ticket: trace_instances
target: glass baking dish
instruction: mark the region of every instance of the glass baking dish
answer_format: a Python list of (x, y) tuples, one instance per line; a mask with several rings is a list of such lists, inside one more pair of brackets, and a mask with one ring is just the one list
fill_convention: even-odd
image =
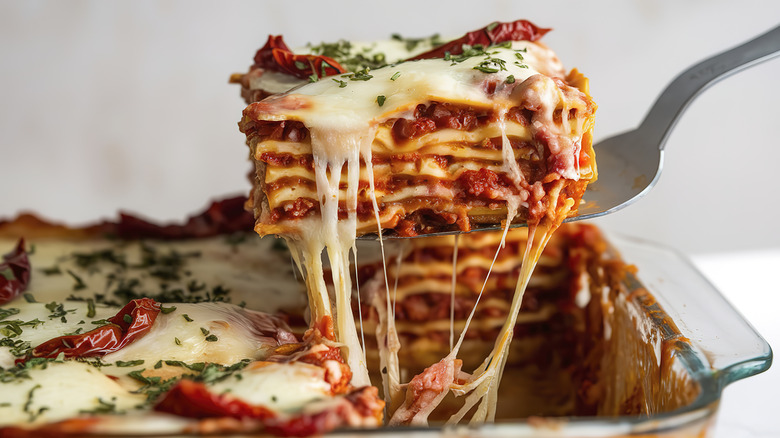
[[(623, 260), (638, 267), (637, 273), (625, 276), (627, 314), (642, 330), (643, 341), (654, 352), (659, 365), (674, 370), (675, 379), (661, 379), (643, 390), (652, 395), (645, 401), (647, 410), (653, 413), (647, 415), (538, 418), (534, 417), (517, 421), (501, 421), (491, 424), (417, 428), (389, 428), (373, 430), (339, 430), (332, 436), (373, 436), (402, 435), (406, 437), (426, 436), (521, 437), (705, 437), (711, 435), (722, 391), (730, 383), (761, 373), (771, 367), (772, 351), (768, 344), (756, 331), (698, 271), (689, 260), (674, 250), (644, 240), (607, 233), (608, 241)], [(623, 377), (618, 369), (614, 385), (621, 386)], [(646, 290), (649, 294), (636, 292)]]

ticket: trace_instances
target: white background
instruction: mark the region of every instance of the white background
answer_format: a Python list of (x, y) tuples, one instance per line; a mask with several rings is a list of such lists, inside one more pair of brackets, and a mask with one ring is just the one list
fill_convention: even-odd
[[(161, 220), (177, 220), (203, 207), (211, 197), (248, 192), (246, 150), (236, 125), (244, 106), (237, 87), (226, 83), (230, 73), (245, 71), (268, 34), (283, 34), (291, 47), (343, 38), (362, 40), (385, 38), (395, 31), (407, 36), (458, 35), (490, 23), (525, 18), (555, 30), (544, 38), (568, 67), (577, 67), (591, 78), (592, 93), (598, 104), (596, 140), (636, 126), (663, 87), (678, 73), (702, 58), (726, 49), (780, 24), (780, 1), (732, 0), (507, 1), (425, 2), (418, 0), (316, 2), (312, 1), (195, 1), (52, 1), (0, 2), (0, 217), (11, 217), (24, 209), (77, 224), (115, 216), (119, 208)], [(746, 255), (780, 250), (780, 232), (774, 222), (780, 215), (780, 195), (776, 184), (780, 157), (778, 98), (780, 94), (780, 59), (741, 73), (711, 88), (690, 107), (668, 141), (665, 171), (657, 187), (642, 201), (597, 223), (607, 228), (662, 242), (705, 260), (748, 260)], [(767, 275), (765, 283), (756, 284), (761, 302), (774, 310), (780, 302), (780, 286)], [(735, 269), (742, 264), (713, 264), (705, 266), (716, 276), (733, 271), (725, 285), (746, 274)], [(737, 302), (744, 292), (737, 286), (725, 291)], [(772, 330), (778, 325), (766, 314), (762, 323)]]

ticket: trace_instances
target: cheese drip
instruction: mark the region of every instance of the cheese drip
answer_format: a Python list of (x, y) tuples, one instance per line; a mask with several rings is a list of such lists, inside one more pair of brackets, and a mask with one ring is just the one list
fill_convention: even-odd
[[(312, 325), (336, 316), (336, 341), (343, 345), (345, 360), (353, 372), (352, 383), (355, 387), (370, 385), (363, 347), (359, 340), (351, 306), (352, 287), (349, 269), (349, 252), (356, 254), (355, 244), (357, 232), (357, 204), (361, 157), (368, 163), (372, 162), (370, 146), (375, 134), (375, 128), (357, 129), (353, 131), (326, 127), (309, 126), (310, 131), (318, 200), (320, 204), (320, 217), (312, 220), (311, 226), (301, 227), (302, 235), (295, 237), (286, 236), (295, 261), (306, 281), (310, 304)], [(335, 316), (331, 306), (328, 290), (323, 277), (322, 254), (324, 250), (328, 257), (335, 298)], [(343, 169), (346, 165), (347, 175), (345, 204), (347, 211), (347, 219), (339, 220), (340, 186)], [(372, 173), (369, 172), (369, 181), (373, 185)]]

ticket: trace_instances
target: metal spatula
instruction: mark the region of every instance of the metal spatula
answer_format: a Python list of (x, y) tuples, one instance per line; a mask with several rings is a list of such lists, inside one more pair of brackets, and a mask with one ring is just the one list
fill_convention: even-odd
[[(588, 186), (577, 215), (566, 219), (567, 222), (589, 219), (615, 212), (631, 204), (650, 191), (659, 179), (662, 167), (665, 143), (672, 129), (688, 105), (704, 90), (718, 81), (746, 68), (780, 55), (780, 25), (766, 33), (741, 45), (702, 61), (678, 75), (660, 95), (638, 128), (610, 137), (594, 145), (598, 169), (598, 180)], [(499, 230), (499, 226), (478, 227), (472, 231)], [(455, 234), (460, 231), (425, 234), (429, 236)], [(391, 232), (382, 236), (386, 238), (398, 238)], [(376, 239), (376, 235), (367, 235), (364, 239)], [(526, 224), (513, 224), (512, 227), (520, 227)]]
[(663, 163), (664, 147), (672, 129), (688, 105), (704, 90), (718, 81), (746, 68), (780, 55), (780, 25), (766, 33), (741, 45), (702, 61), (678, 75), (660, 95), (638, 128), (610, 137), (594, 145), (598, 169), (598, 180), (589, 185), (584, 197), (584, 203), (579, 208), (578, 215), (567, 219), (571, 221), (594, 218), (617, 211), (631, 204), (650, 191), (659, 179)]

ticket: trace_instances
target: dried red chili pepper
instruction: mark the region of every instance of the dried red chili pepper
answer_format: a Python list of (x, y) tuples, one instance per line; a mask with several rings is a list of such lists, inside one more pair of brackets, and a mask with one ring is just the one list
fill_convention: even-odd
[(517, 20), (517, 21), (505, 23), (494, 23), (481, 29), (474, 31), (468, 33), (462, 37), (444, 44), (410, 59), (410, 60), (440, 58), (444, 58), (446, 53), (453, 55), (458, 55), (463, 53), (463, 45), (467, 45), (471, 46), (480, 45), (486, 47), (508, 41), (519, 41), (524, 40), (533, 42), (539, 39), (552, 29), (546, 28), (540, 28), (526, 20)]
[(353, 424), (356, 415), (366, 418), (376, 418), (378, 423), (385, 403), (378, 399), (376, 387), (364, 387), (347, 394), (340, 402), (331, 404), (320, 411), (307, 412), (279, 417), (271, 410), (261, 405), (252, 405), (242, 400), (226, 395), (213, 394), (205, 384), (184, 379), (179, 382), (161, 398), (154, 408), (155, 411), (168, 413), (189, 418), (228, 418), (261, 420), (263, 429), (274, 435), (285, 436), (306, 436), (319, 435), (344, 425)]
[(26, 358), (20, 359), (16, 362), (23, 362), (28, 359), (37, 357), (54, 358), (63, 353), (66, 358), (75, 357), (101, 356), (118, 350), (147, 334), (160, 311), (160, 304), (148, 297), (131, 301), (114, 316), (108, 319), (107, 324), (82, 334), (61, 336), (47, 341), (32, 349)]
[(332, 75), (347, 73), (347, 70), (330, 57), (314, 55), (297, 55), (292, 52), (284, 42), (282, 36), (275, 36), (269, 35), (267, 42), (256, 54), (254, 59), (255, 63), (254, 67), (280, 72), (292, 75), (302, 79), (307, 79), (313, 75), (320, 78)]
[(31, 269), (27, 253), (24, 248), (24, 239), (20, 239), (14, 250), (7, 254), (3, 255), (3, 261), (0, 265), (0, 304), (6, 303), (19, 295), (26, 289), (29, 283)]
[(254, 216), (243, 208), (247, 198), (243, 195), (214, 201), (204, 212), (189, 217), (186, 223), (163, 225), (148, 221), (126, 213), (120, 213), (120, 219), (115, 225), (115, 234), (122, 239), (134, 239), (149, 238), (165, 240), (206, 237), (239, 232), (251, 232), (254, 225)]
[(228, 396), (211, 393), (204, 383), (183, 379), (170, 389), (159, 401), (154, 407), (154, 411), (165, 412), (180, 416), (192, 418), (208, 418), (221, 417), (263, 419), (271, 418), (275, 416), (274, 412), (263, 406), (249, 404), (242, 400)]

